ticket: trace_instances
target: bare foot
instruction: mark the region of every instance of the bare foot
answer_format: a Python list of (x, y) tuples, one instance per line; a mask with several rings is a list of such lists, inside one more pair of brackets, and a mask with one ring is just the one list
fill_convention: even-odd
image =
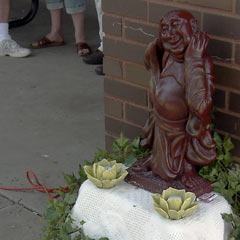
[(200, 176), (197, 173), (193, 165), (185, 161), (184, 166), (184, 171), (181, 177), (181, 182), (187, 187), (191, 189), (196, 187), (200, 185), (204, 182), (204, 179)]
[[(45, 36), (45, 37), (53, 43), (58, 43), (60, 44), (64, 42), (64, 39), (62, 34), (54, 34), (50, 33)], [(37, 41), (36, 41), (31, 44), (33, 48), (34, 47), (39, 47), (40, 45), (44, 45), (44, 43), (41, 43), (42, 39)]]
[(91, 53), (91, 49), (89, 45), (85, 42), (78, 42), (80, 43), (76, 43), (77, 52), (79, 56), (85, 56)]
[(201, 183), (204, 183), (204, 179), (200, 176), (195, 173), (195, 175), (182, 175), (181, 180), (181, 181), (184, 185), (190, 189), (192, 189), (203, 184)]

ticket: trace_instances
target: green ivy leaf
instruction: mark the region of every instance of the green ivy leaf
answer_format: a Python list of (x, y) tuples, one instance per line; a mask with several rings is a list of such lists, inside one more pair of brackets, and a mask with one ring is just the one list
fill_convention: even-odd
[(136, 138), (135, 138), (132, 143), (133, 148), (138, 149), (140, 146), (140, 140), (141, 142), (140, 137)]
[(121, 151), (121, 150), (118, 144), (114, 142), (112, 146), (112, 151), (115, 153), (117, 153)]
[(124, 164), (128, 167), (132, 166), (137, 160), (137, 158), (132, 154), (130, 155), (125, 159), (125, 163)]
[(237, 181), (239, 180), (238, 177), (237, 172), (232, 170), (231, 169), (228, 173), (228, 177), (229, 181), (239, 182)]
[(238, 193), (240, 193), (240, 185), (239, 183), (236, 187), (235, 191)]
[(233, 143), (232, 142), (230, 137), (225, 137), (223, 142), (223, 146), (226, 152), (227, 152), (231, 151), (234, 147)]
[(233, 204), (234, 200), (233, 201), (234, 191), (230, 189), (223, 189), (223, 191), (222, 189), (220, 193), (224, 196), (224, 198), (231, 204)]
[(237, 226), (233, 231), (231, 235), (233, 237), (237, 240), (239, 240), (240, 238), (240, 226)]
[(70, 221), (69, 221), (65, 223), (65, 228), (67, 233), (69, 234), (70, 232), (70, 235), (73, 231), (73, 228)]
[(60, 213), (55, 210), (57, 209), (53, 207), (49, 207), (48, 209), (47, 207), (46, 214), (44, 216), (46, 220), (51, 221), (56, 221), (61, 215)]
[(118, 146), (120, 150), (127, 146), (128, 144), (129, 146), (129, 139), (128, 139), (121, 133), (119, 138), (115, 141), (115, 145), (117, 145)]
[(80, 165), (79, 166), (79, 170), (78, 173), (79, 175), (79, 179), (78, 182), (80, 186), (87, 178), (87, 176), (85, 172), (83, 167)]
[(233, 162), (232, 154), (229, 152), (228, 152), (224, 155), (223, 162), (224, 166), (227, 167), (231, 166)]
[(70, 205), (74, 204), (76, 201), (77, 197), (77, 193), (69, 194), (69, 193), (65, 195), (64, 202), (65, 200), (67, 204), (68, 203)]
[(217, 159), (218, 160), (220, 161), (224, 159), (224, 154), (222, 153), (220, 154), (218, 154)]
[(225, 214), (221, 214), (223, 219), (227, 222), (230, 223), (233, 221), (233, 215), (232, 214), (228, 214), (224, 213)]
[(65, 234), (64, 233), (61, 237), (61, 240), (71, 240), (71, 235)]
[(217, 132), (214, 132), (214, 139), (218, 148), (220, 146), (221, 148), (223, 141), (222, 143), (222, 139), (221, 138)]

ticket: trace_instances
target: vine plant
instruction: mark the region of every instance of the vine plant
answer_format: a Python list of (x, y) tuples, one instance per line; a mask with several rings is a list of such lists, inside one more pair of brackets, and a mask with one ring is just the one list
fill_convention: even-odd
[(231, 204), (233, 213), (229, 214), (223, 213), (222, 216), (225, 221), (232, 224), (233, 230), (229, 236), (236, 240), (240, 240), (240, 172), (234, 164), (232, 155), (231, 151), (234, 147), (231, 141), (230, 137), (226, 137), (223, 139), (219, 136), (217, 132), (214, 132), (214, 137), (216, 144), (218, 155), (216, 160), (211, 164), (207, 166), (202, 167), (199, 172), (201, 176), (209, 180), (214, 182), (212, 185), (214, 191), (219, 193), (224, 196), (227, 201)]
[[(94, 240), (85, 235), (81, 227), (73, 227), (72, 223), (74, 220), (70, 217), (71, 210), (76, 201), (77, 197), (78, 190), (81, 185), (87, 178), (87, 177), (82, 166), (79, 164), (78, 178), (73, 174), (64, 174), (64, 178), (69, 189), (70, 190), (66, 193), (59, 191), (56, 192), (60, 195), (60, 199), (48, 200), (46, 210), (43, 216), (47, 223), (47, 227), (43, 228), (45, 234), (42, 239), (43, 240)], [(99, 148), (95, 154), (94, 159), (90, 162), (85, 160), (84, 164), (92, 164), (101, 160), (104, 158), (111, 160), (115, 160), (120, 163), (124, 163), (125, 165), (130, 166), (136, 161), (140, 159), (144, 158), (150, 154), (150, 151), (142, 148), (140, 144), (140, 138), (137, 138), (132, 141), (126, 138), (121, 134), (119, 139), (114, 141), (112, 147), (112, 153), (107, 152)], [(102, 238), (98, 240), (108, 240), (108, 238)]]
[[(222, 138), (214, 131), (214, 136), (217, 146), (218, 155), (216, 160), (211, 164), (200, 169), (199, 174), (205, 178), (214, 182), (212, 185), (215, 191), (224, 196), (227, 201), (231, 204), (233, 213), (229, 214), (223, 213), (222, 216), (225, 221), (231, 223), (233, 228), (230, 237), (236, 240), (240, 240), (240, 171), (234, 166), (231, 151), (234, 147), (229, 137)], [(46, 211), (43, 217), (47, 222), (48, 226), (44, 228), (45, 234), (41, 240), (94, 240), (85, 235), (81, 227), (72, 227), (73, 220), (70, 216), (71, 210), (76, 201), (78, 190), (81, 185), (87, 178), (82, 166), (80, 164), (77, 178), (74, 174), (64, 174), (64, 178), (70, 191), (66, 193), (58, 191), (60, 195), (60, 199), (48, 200), (48, 203)], [(92, 164), (99, 161), (104, 158), (111, 160), (115, 160), (124, 164), (130, 166), (137, 160), (147, 157), (151, 152), (142, 148), (140, 144), (140, 138), (137, 138), (132, 141), (126, 138), (121, 134), (119, 139), (114, 141), (112, 147), (112, 153), (109, 153), (101, 149), (98, 149), (92, 161), (85, 161), (84, 164)], [(98, 240), (108, 240), (108, 238), (102, 238)], [(73, 233), (75, 237), (71, 237)]]

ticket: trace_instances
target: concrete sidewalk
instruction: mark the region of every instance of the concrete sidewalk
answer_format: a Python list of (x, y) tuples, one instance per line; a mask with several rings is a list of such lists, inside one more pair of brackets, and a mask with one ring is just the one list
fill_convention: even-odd
[[(0, 111), (0, 186), (11, 187), (29, 187), (25, 174), (26, 170), (33, 170), (38, 177), (40, 182), (48, 187), (64, 186), (64, 181), (61, 173), (68, 173), (77, 172), (79, 163), (86, 159), (91, 160), (97, 147), (104, 148), (103, 82), (103, 78), (96, 75), (94, 71), (95, 67), (83, 63), (81, 58), (77, 56), (74, 44), (74, 33), (71, 16), (64, 14), (63, 19), (66, 45), (61, 47), (49, 48), (34, 50), (32, 56), (24, 59), (18, 59), (7, 57), (0, 57)], [(0, 190), (0, 240), (41, 240), (43, 223), (38, 220), (45, 209), (46, 195), (38, 192), (13, 192)], [(37, 40), (45, 35), (50, 29), (49, 13), (46, 9), (44, 1), (40, 1), (40, 8), (34, 20), (27, 25), (10, 31), (13, 38), (26, 48), (33, 40)], [(96, 50), (99, 41), (98, 32), (98, 25), (94, 3), (94, 0), (87, 0), (86, 28), (87, 42)], [(26, 13), (30, 1), (19, 0), (13, 1), (12, 17), (16, 17), (20, 14)]]

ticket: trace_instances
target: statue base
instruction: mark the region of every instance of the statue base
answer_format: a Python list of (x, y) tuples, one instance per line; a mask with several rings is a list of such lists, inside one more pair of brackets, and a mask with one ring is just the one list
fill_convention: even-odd
[(77, 200), (72, 210), (71, 217), (76, 220), (72, 223), (80, 227), (80, 223), (83, 219), (85, 222), (82, 227), (85, 234), (92, 239), (99, 239), (102, 237), (107, 237), (111, 240), (172, 240), (184, 240), (188, 239), (195, 240), (227, 240), (231, 229), (231, 224), (225, 223), (221, 216), (221, 213), (231, 213), (231, 207), (223, 197), (214, 193), (215, 197), (211, 202), (207, 203), (199, 200), (199, 207), (191, 214), (180, 220), (172, 220), (166, 219), (156, 212), (153, 205), (152, 195), (150, 192), (143, 190), (125, 182), (118, 183), (113, 189), (102, 189), (98, 188), (91, 182), (87, 179), (81, 186)]
[(184, 189), (187, 191), (194, 192), (197, 197), (198, 197), (204, 194), (212, 192), (213, 190), (211, 186), (212, 182), (209, 181), (205, 179), (202, 179), (201, 184), (194, 188), (189, 189), (178, 180), (168, 181), (166, 181), (156, 176), (151, 172), (153, 171), (143, 172), (136, 172), (129, 168), (127, 177), (125, 179), (126, 182), (148, 191), (152, 193), (162, 193), (162, 191), (170, 187), (172, 187), (178, 189)]

